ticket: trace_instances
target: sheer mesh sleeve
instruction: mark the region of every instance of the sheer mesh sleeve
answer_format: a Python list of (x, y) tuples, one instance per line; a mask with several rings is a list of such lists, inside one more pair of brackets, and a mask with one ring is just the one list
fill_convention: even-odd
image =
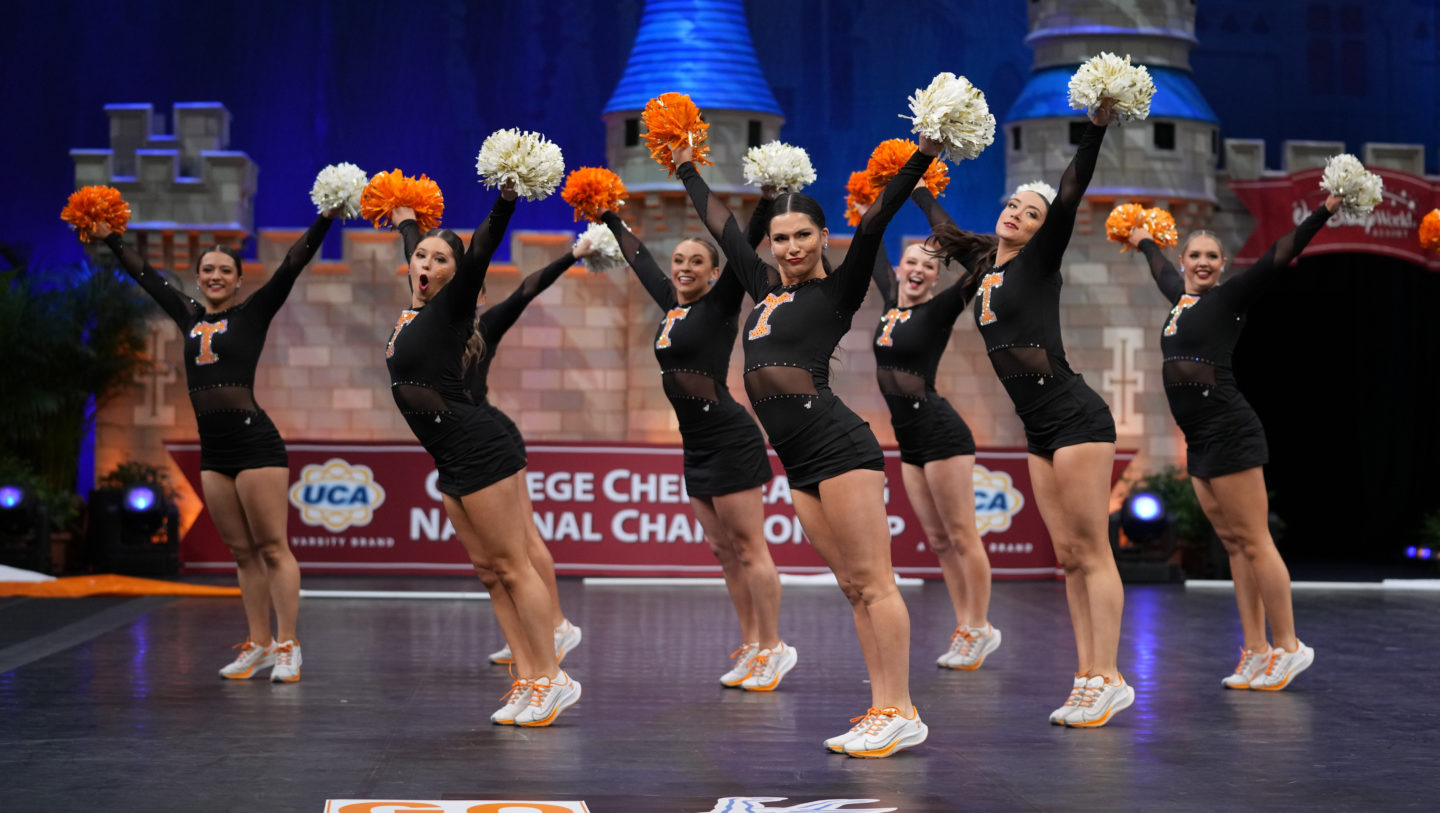
[(939, 292), (932, 298), (929, 307), (936, 310), (943, 321), (952, 325), (965, 309), (969, 301), (963, 281), (963, 274), (962, 278)]
[(920, 184), (911, 194), (911, 199), (919, 206), (926, 216), (932, 231), (942, 225), (956, 226), (955, 222), (932, 195), (926, 186)]
[(1059, 190), (1047, 213), (1045, 220), (1031, 240), (1030, 251), (1039, 252), (1041, 263), (1036, 269), (1049, 273), (1059, 273), (1060, 261), (1072, 234), (1077, 212), (1094, 173), (1099, 151), (1107, 129), (1088, 123), (1077, 152), (1062, 177)]
[(608, 210), (602, 213), (601, 219), (614, 235), (623, 255), (641, 284), (660, 308), (666, 311), (676, 306), (677, 302), (672, 283), (642, 241), (632, 232), (625, 227), (617, 214)]
[(402, 237), (404, 256), (407, 264), (418, 246), (421, 236), (417, 222), (413, 219), (407, 219), (395, 227)]
[(468, 248), (464, 256), (460, 258), (454, 279), (436, 297), (449, 296), (445, 306), (452, 320), (464, 319), (469, 320), (473, 316), (476, 300), (483, 285), (490, 261), (504, 237), (510, 220), (515, 210), (515, 202), (500, 195), (496, 200), (489, 215), (474, 231)]
[(572, 253), (567, 253), (542, 269), (527, 275), (510, 295), (500, 302), (481, 311), (480, 320), (485, 329), (487, 340), (492, 344), (498, 344), (501, 338), (518, 319), (528, 305), (556, 281), (577, 261)]
[(1143, 252), (1148, 262), (1151, 274), (1164, 297), (1172, 304), (1176, 303), (1184, 293), (1183, 276), (1171, 263), (1157, 244), (1152, 240), (1146, 239), (1140, 243), (1139, 250)]
[(768, 227), (773, 211), (774, 203), (773, 199), (767, 198), (762, 195), (751, 215), (746, 228), (746, 241), (753, 248), (757, 248), (768, 236)]
[(247, 304), (253, 308), (259, 307), (268, 320), (284, 303), (300, 273), (318, 252), (333, 221), (321, 214), (312, 224), (304, 235), (289, 249), (284, 259), (264, 285), (252, 296)]
[(1297, 227), (1284, 235), (1250, 268), (1231, 273), (1230, 278), (1217, 288), (1237, 310), (1247, 310), (1259, 296), (1266, 284), (1298, 257), (1308, 244), (1329, 219), (1331, 212), (1322, 205)]
[(120, 235), (112, 233), (104, 241), (119, 260), (122, 267), (181, 329), (182, 335), (190, 327), (190, 323), (203, 309), (197, 302), (181, 293), (156, 271), (134, 250), (124, 244)]
[(893, 307), (898, 301), (898, 279), (894, 268), (884, 250), (876, 252), (872, 270), (872, 279), (886, 307)]
[(763, 298), (764, 292), (779, 284), (779, 272), (762, 262), (741, 232), (732, 213), (713, 194), (692, 163), (688, 162), (677, 168), (677, 175), (685, 185), (696, 211), (726, 256), (730, 267), (752, 298), (758, 300)]
[(903, 205), (916, 183), (933, 160), (933, 156), (928, 156), (917, 150), (883, 189), (879, 199), (863, 216), (844, 261), (834, 273), (840, 280), (842, 291), (839, 305), (842, 310), (854, 311), (859, 308), (865, 296), (867, 277), (873, 273), (876, 254), (882, 250), (884, 230)]

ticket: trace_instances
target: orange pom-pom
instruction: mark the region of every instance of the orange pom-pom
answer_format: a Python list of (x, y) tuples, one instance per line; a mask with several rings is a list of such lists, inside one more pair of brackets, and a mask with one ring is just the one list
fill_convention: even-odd
[(1159, 208), (1149, 208), (1144, 210), (1138, 223), (1143, 228), (1149, 233), (1156, 244), (1166, 248), (1173, 247), (1178, 244), (1178, 232), (1175, 221), (1170, 212)]
[[(867, 172), (878, 193), (898, 172), (919, 147), (915, 142), (904, 139), (889, 139), (878, 145), (872, 153), (867, 165)], [(935, 197), (940, 196), (949, 183), (948, 168), (942, 161), (934, 160), (923, 176), (924, 184)]]
[(863, 170), (851, 173), (847, 183), (846, 210), (847, 222), (852, 226), (858, 226), (863, 216), (859, 207), (872, 205), (878, 196), (879, 187), (873, 184), (869, 172)]
[(405, 176), (398, 168), (387, 173), (383, 172), (374, 175), (361, 193), (361, 216), (371, 221), (375, 228), (382, 228), (382, 221), (387, 221), (395, 208), (408, 207), (415, 211), (417, 225), (422, 234), (440, 225), (444, 209), (444, 200), (437, 183), (422, 173), (418, 179)]
[(1422, 249), (1440, 251), (1440, 209), (1431, 210), (1422, 220), (1419, 229), (1419, 238)]
[(115, 234), (124, 234), (131, 215), (130, 208), (117, 189), (107, 186), (85, 186), (71, 194), (61, 213), (61, 218), (73, 227), (82, 243), (94, 240), (94, 233), (97, 226), (104, 222)]
[(709, 150), (707, 140), (709, 124), (702, 120), (700, 111), (687, 94), (668, 92), (650, 100), (641, 117), (647, 129), (644, 137), (653, 159), (663, 167), (673, 177), (676, 167), (672, 155), (672, 150), (684, 146), (694, 146), (692, 161), (697, 165), (714, 165), (706, 156)]
[(570, 173), (561, 192), (561, 198), (575, 208), (575, 220), (584, 219), (599, 223), (601, 214), (607, 210), (616, 210), (623, 205), (628, 195), (626, 187), (618, 175), (607, 168), (582, 167)]
[(1108, 239), (1122, 244), (1122, 251), (1129, 250), (1128, 239), (1133, 229), (1140, 219), (1145, 211), (1143, 206), (1133, 203), (1125, 203), (1115, 207), (1105, 221), (1106, 234)]

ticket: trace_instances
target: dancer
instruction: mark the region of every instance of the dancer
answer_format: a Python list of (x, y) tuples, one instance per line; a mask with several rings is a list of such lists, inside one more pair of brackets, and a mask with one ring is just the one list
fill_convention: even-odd
[(1108, 506), (1116, 436), (1114, 422), (1106, 403), (1068, 367), (1060, 334), (1059, 305), (1061, 263), (1115, 103), (1107, 98), (1094, 112), (1057, 195), (1044, 184), (1024, 184), (1009, 199), (996, 222), (996, 235), (978, 235), (947, 224), (937, 227), (932, 238), (940, 256), (959, 261), (970, 270), (964, 285), (976, 295), (974, 314), (995, 371), (1010, 396), (1025, 427), (1033, 492), (1066, 579), (1066, 594), (1077, 647), (1078, 667), (1068, 699), (1050, 715), (1050, 723), (1079, 727), (1101, 726), (1133, 702), (1134, 690), (1125, 683), (1116, 663), (1124, 592), (1108, 539)]
[[(493, 418), (503, 426), (524, 459), (526, 455), (524, 439), (511, 419), (488, 401), (488, 373), (499, 342), (529, 304), (576, 262), (593, 253), (588, 242), (583, 240), (576, 247), (543, 269), (527, 276), (509, 297), (488, 309), (484, 307), (485, 291), (482, 286), (467, 357), (472, 360), (465, 369), (465, 387), (477, 405), (490, 411)], [(562, 611), (555, 574), (553, 558), (536, 528), (526, 478), (527, 470), (523, 466), (519, 473), (524, 515), (531, 518), (526, 524), (527, 550), (532, 564), (544, 583), (549, 595), (549, 615), (553, 627), (554, 649), (558, 663), (582, 641), (582, 629), (568, 620)], [(488, 655), (492, 664), (514, 664), (513, 647), (507, 642), (522, 634), (518, 621), (508, 615), (514, 603), (503, 599), (492, 603), (507, 643), (503, 648)], [(421, 239), (413, 210), (398, 206), (391, 215), (402, 235), (407, 263)], [(503, 583), (486, 575), (481, 580), (499, 590), (504, 590)]]
[[(637, 278), (665, 314), (658, 327), (654, 347), (665, 391), (675, 412), (682, 438), (686, 491), (709, 544), (719, 563), (741, 627), (742, 644), (733, 654), (733, 667), (720, 677), (721, 685), (755, 691), (773, 691), (798, 660), (798, 651), (781, 640), (778, 629), (782, 587), (763, 532), (762, 488), (772, 477), (764, 441), (752, 418), (730, 395), (727, 378), (744, 289), (733, 271), (722, 272), (717, 248), (707, 240), (690, 237), (674, 246), (668, 277), (643, 244), (613, 211), (605, 211), (600, 218), (612, 231)], [(763, 241), (775, 190), (767, 188), (751, 219), (746, 244), (754, 247)]]
[[(970, 428), (934, 387), (937, 370), (955, 323), (968, 301), (963, 284), (955, 283), (937, 291), (941, 261), (918, 242), (905, 248), (898, 268), (892, 268), (883, 251), (878, 253), (873, 274), (885, 308), (875, 333), (873, 349), (879, 386), (885, 397), (900, 453), (905, 490), (938, 561), (957, 620), (949, 648), (936, 659), (937, 666), (968, 671), (977, 669), (1000, 644), (1003, 636), (988, 621), (991, 581), (990, 564), (976, 527), (973, 476), (976, 447)], [(925, 213), (933, 228), (955, 225), (922, 183), (911, 196)]]
[[(1224, 545), (1229, 558), (1244, 639), (1240, 660), (1233, 673), (1221, 681), (1226, 688), (1279, 691), (1313, 663), (1315, 651), (1296, 638), (1289, 574), (1269, 532), (1269, 507), (1262, 466), (1269, 460), (1266, 439), (1259, 418), (1238, 389), (1231, 366), (1232, 353), (1245, 324), (1245, 315), (1263, 291), (1301, 252), (1339, 206), (1342, 198), (1332, 195), (1301, 224), (1281, 238), (1249, 269), (1225, 273), (1226, 284), (1218, 285), (1228, 259), (1215, 235), (1205, 230), (1192, 233), (1180, 249), (1182, 272), (1177, 271), (1144, 228), (1135, 227), (1128, 241), (1145, 254), (1156, 283), (1173, 308), (1161, 333), (1165, 390), (1173, 416), (1187, 439), (1187, 470), (1200, 505)], [(1273, 635), (1273, 649), (1265, 636), (1267, 618)]]
[[(295, 682), (301, 678), (302, 655), (296, 632), (299, 603), (300, 568), (287, 543), (289, 460), (279, 431), (253, 398), (254, 378), (271, 320), (286, 300), (299, 274), (315, 255), (340, 208), (323, 211), (289, 251), (269, 279), (248, 298), (240, 300), (243, 269), (239, 252), (228, 246), (215, 244), (198, 254), (195, 271), (201, 302), (174, 288), (103, 223), (96, 231), (127, 271), (177, 325), (184, 340), (186, 377), (201, 443), (201, 484), (207, 508), (223, 541), (234, 558), (249, 632), (236, 659), (218, 671), (222, 679), (250, 679), (269, 666), (272, 682)], [(270, 618), (272, 607), (276, 618), (276, 635), (271, 635)]]
[(517, 677), (505, 703), (491, 721), (524, 726), (546, 726), (581, 697), (581, 685), (557, 666), (546, 587), (527, 556), (527, 527), (534, 519), (523, 510), (521, 471), (525, 466), (524, 456), (492, 411), (476, 405), (464, 385), (464, 366), (479, 348), (466, 349), (474, 332), (475, 307), (491, 257), (505, 234), (517, 194), (507, 184), (484, 222), (475, 230), (467, 251), (458, 236), (448, 230), (432, 229), (417, 244), (408, 262), (413, 301), (398, 319), (386, 351), (395, 402), (418, 439), (435, 460), (444, 506), (456, 533), (496, 605), (497, 616), (517, 618), (518, 633), (510, 639)]
[(724, 251), (731, 268), (756, 304), (745, 323), (745, 387), (757, 414), (789, 477), (795, 511), (815, 549), (832, 569), (851, 606), (871, 683), (872, 707), (849, 731), (824, 742), (828, 749), (860, 757), (885, 757), (923, 742), (929, 732), (911, 701), (908, 687), (909, 615), (893, 578), (884, 496), (883, 454), (867, 425), (829, 390), (830, 359), (862, 301), (885, 228), (942, 145), (922, 137), (920, 148), (883, 190), (879, 203), (864, 216), (844, 262), (832, 271), (823, 257), (828, 235), (823, 210), (813, 198), (797, 192), (777, 196), (767, 232), (779, 270), (764, 263), (746, 241), (732, 215), (700, 177), (692, 162), (693, 147), (675, 149), (672, 158), (699, 214)]

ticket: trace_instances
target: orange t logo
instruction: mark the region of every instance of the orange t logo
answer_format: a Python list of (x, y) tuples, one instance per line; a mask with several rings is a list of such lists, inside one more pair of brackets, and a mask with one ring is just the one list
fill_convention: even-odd
[(1184, 311), (1199, 302), (1199, 296), (1185, 295), (1181, 297), (1171, 312), (1171, 319), (1164, 330), (1163, 335), (1170, 336), (1175, 335), (1177, 331), (1177, 321)]
[(794, 300), (794, 295), (790, 291), (778, 296), (771, 294), (767, 294), (761, 304), (764, 309), (757, 321), (755, 326), (747, 335), (750, 340), (758, 339), (770, 334), (771, 328), (768, 321), (772, 312), (780, 305)]
[(912, 312), (908, 309), (902, 311), (892, 307), (882, 318), (885, 326), (876, 341), (877, 346), (889, 347), (893, 345), (891, 334), (897, 323), (903, 323), (909, 320)]
[(1004, 278), (1002, 272), (994, 272), (986, 275), (983, 279), (980, 287), (982, 298), (982, 313), (979, 321), (979, 325), (987, 325), (995, 323), (998, 319), (997, 315), (990, 309), (991, 294), (993, 289), (1003, 285)]
[(387, 346), (386, 354), (387, 358), (393, 356), (395, 343), (401, 330), (419, 315), (419, 311), (409, 310), (405, 310), (400, 316)]
[(688, 307), (676, 307), (667, 312), (665, 323), (660, 335), (657, 339), (655, 345), (656, 349), (663, 349), (671, 346), (671, 341), (669, 337), (669, 333), (675, 322), (684, 319), (688, 314)]
[(189, 336), (200, 339), (200, 349), (195, 361), (197, 365), (209, 365), (219, 361), (219, 357), (215, 353), (212, 346), (213, 336), (225, 332), (228, 327), (228, 318), (215, 323), (199, 322), (191, 329)]

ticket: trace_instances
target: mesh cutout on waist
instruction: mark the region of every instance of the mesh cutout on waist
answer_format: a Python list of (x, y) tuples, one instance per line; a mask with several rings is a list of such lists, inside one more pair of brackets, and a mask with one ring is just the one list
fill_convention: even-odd
[(1046, 376), (1053, 374), (1047, 351), (1043, 347), (1023, 346), (1011, 346), (996, 349), (989, 354), (994, 368), (1001, 379), (1019, 376), (1033, 375)]
[(416, 384), (399, 383), (392, 386), (392, 393), (402, 413), (439, 413), (448, 412), (449, 408), (442, 395), (432, 388)]
[(251, 389), (243, 386), (221, 386), (207, 388), (190, 392), (191, 403), (197, 414), (203, 414), (217, 412), (258, 412), (259, 408), (255, 400)]
[(789, 395), (818, 395), (811, 373), (803, 368), (784, 366), (766, 366), (745, 373), (744, 380), (747, 393), (753, 403), (765, 399)]
[(910, 372), (892, 368), (880, 367), (877, 371), (877, 379), (880, 390), (884, 395), (903, 397), (918, 400), (925, 400), (927, 392), (925, 379), (920, 375)]
[(1216, 382), (1215, 368), (1211, 363), (1195, 359), (1166, 359), (1163, 364), (1162, 371), (1163, 381), (1166, 386), (1175, 385), (1199, 385), (1214, 386)]
[(704, 374), (681, 371), (668, 371), (662, 377), (663, 390), (668, 398), (691, 398), (715, 402), (719, 401), (716, 380)]

